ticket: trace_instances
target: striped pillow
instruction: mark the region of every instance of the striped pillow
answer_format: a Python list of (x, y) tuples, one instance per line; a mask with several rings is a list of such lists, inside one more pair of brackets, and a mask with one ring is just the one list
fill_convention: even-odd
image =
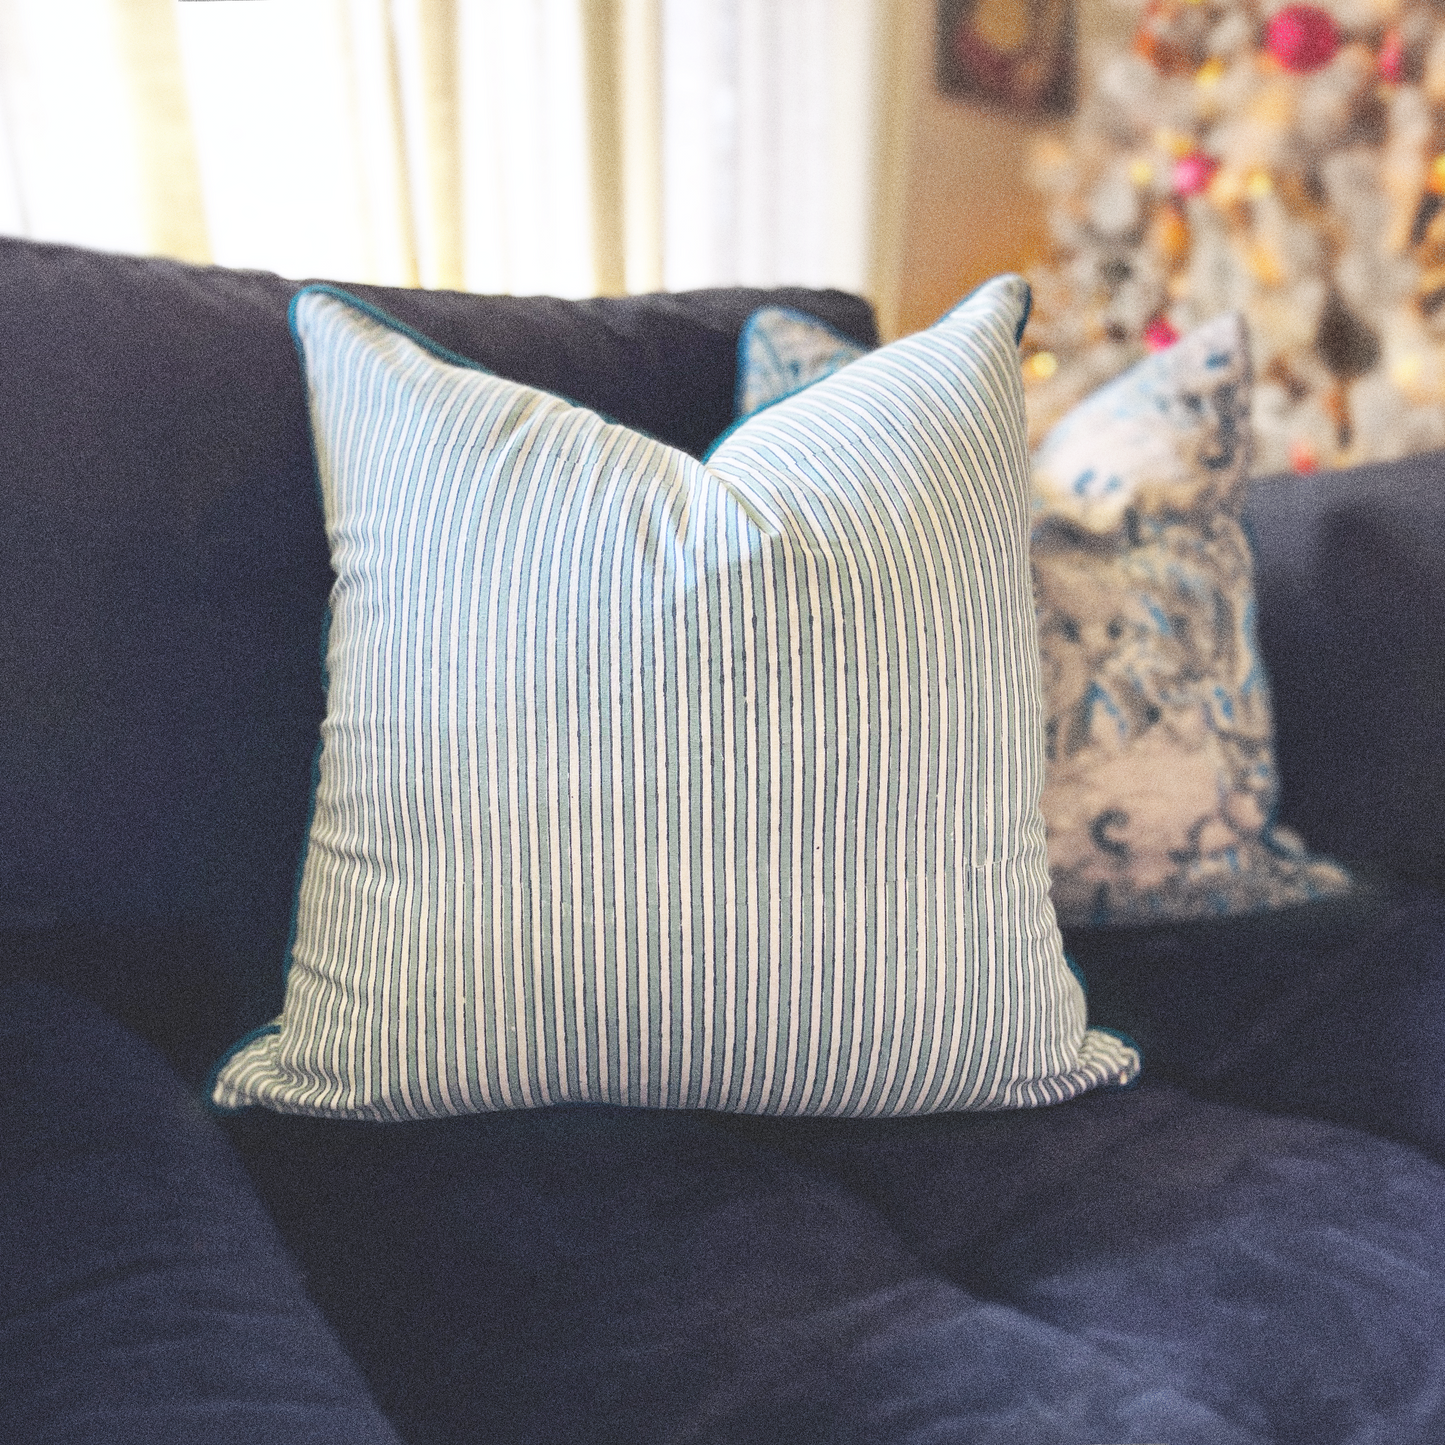
[(1037, 802), (1043, 778), (1039, 661), (1026, 552), (1030, 505), (1016, 339), (1029, 299), (1022, 280), (1000, 279), (929, 331), (882, 350), (735, 430), (705, 464), (546, 394), (456, 363), (346, 296), (317, 287), (299, 294), (292, 313), (309, 383), (321, 486), (336, 575), (327, 656), (328, 708), (282, 1017), (223, 1060), (212, 1091), (216, 1105), (389, 1121), (579, 1101), (769, 1113), (873, 1116), (1045, 1104), (1134, 1076), (1139, 1058), (1124, 1040), (1086, 1028), (1083, 995), (1060, 950)]

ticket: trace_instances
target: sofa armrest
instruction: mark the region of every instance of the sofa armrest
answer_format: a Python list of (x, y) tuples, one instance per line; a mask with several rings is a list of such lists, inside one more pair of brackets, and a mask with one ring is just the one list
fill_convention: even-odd
[(265, 1440), (282, 1445), (398, 1445), (355, 1366), (305, 1293), (300, 1277), (229, 1143), (152, 1048), (89, 1004), (52, 986), (0, 987), (0, 1215), (5, 1221), (5, 1249), (0, 1254), (0, 1398), (7, 1438), (89, 1445), (182, 1445)]

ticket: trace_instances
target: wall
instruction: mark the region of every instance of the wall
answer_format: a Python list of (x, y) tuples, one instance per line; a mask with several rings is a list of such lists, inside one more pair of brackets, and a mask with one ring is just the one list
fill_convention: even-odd
[[(1048, 243), (1045, 208), (1029, 182), (1030, 154), (1036, 139), (1050, 135), (1066, 138), (1068, 122), (1033, 125), (940, 94), (934, 82), (934, 0), (895, 0), (885, 8), (887, 33), (880, 37), (889, 63), (879, 161), (883, 167), (874, 289), (884, 336), (892, 338), (927, 326), (976, 285), (1001, 271), (1025, 269), (1043, 255)], [(1096, 0), (1080, 0), (1077, 17), (1081, 53), (1125, 22)]]

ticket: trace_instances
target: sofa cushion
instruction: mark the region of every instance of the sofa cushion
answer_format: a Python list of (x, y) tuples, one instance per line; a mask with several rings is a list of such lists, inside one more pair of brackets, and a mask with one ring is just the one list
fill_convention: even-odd
[[(0, 238), (0, 824), (0, 977), (32, 977), (55, 961), (70, 986), (114, 1003), (173, 1056), (192, 1049), (198, 1019), (228, 1040), (277, 1013), (297, 861), (305, 833), (312, 757), (323, 709), (317, 642), (332, 576), (315, 486), (306, 401), (285, 312), (299, 283), (278, 277)], [(579, 301), (357, 288), (466, 357), (600, 409), (698, 453), (731, 419), (737, 334), (748, 314), (769, 299), (804, 305), (866, 341), (875, 337), (867, 303), (837, 292), (739, 291)], [(186, 969), (185, 1002), (152, 986), (150, 958)]]
[(389, 1127), (251, 1113), (226, 1121), (314, 1290), (404, 1438), (426, 1442), (583, 1440), (600, 1445), (693, 1441), (722, 1445), (776, 1442), (912, 1445), (950, 1439), (993, 1445), (1169, 1441), (1174, 1445), (1263, 1445), (1263, 1439), (1174, 1388), (1165, 1363), (1121, 1365), (1109, 1348), (959, 1285), (921, 1261), (873, 1206), (823, 1171), (794, 1161), (779, 1147), (726, 1137), (703, 1114), (569, 1106)]
[(927, 1442), (1220, 1445), (1396, 1439), (1426, 1445), (1445, 1429), (1438, 1384), (1439, 1337), (1445, 1325), (1445, 1172), (1409, 1150), (1342, 1129), (1201, 1103), (1147, 1080), (1138, 1090), (1090, 1094), (1058, 1108), (871, 1122), (768, 1119), (576, 1105), (388, 1127), (249, 1112), (225, 1122), (324, 1308), (405, 1438), (450, 1443), (486, 1431), (506, 1441)]
[(321, 485), (338, 577), (328, 644), (329, 706), (283, 1015), (220, 1068), (216, 1102), (358, 1117), (411, 1118), (581, 1100), (754, 1112), (879, 1114), (1040, 1104), (1133, 1076), (1138, 1055), (1114, 1037), (1085, 1030), (1081, 991), (1059, 950), (1037, 805), (1041, 758), (1036, 646), (1027, 567), (1027, 476), (1016, 344), (1028, 290), (1006, 277), (923, 335), (895, 345), (735, 431), (705, 465), (546, 394), (449, 362), (338, 292), (305, 291), (293, 312), (311, 389)]
[[(843, 1124), (831, 1121), (719, 1121), (756, 1143), (780, 1142), (797, 1162), (821, 1171), (870, 1203), (916, 1260), (967, 1290), (1104, 1348), (1112, 1359), (1137, 1371), (1158, 1368), (1172, 1390), (1254, 1439), (1328, 1445), (1390, 1439), (1424, 1444), (1445, 1436), (1440, 1341), (1445, 1324), (1445, 1169), (1414, 1151), (1347, 1128), (1205, 1103), (1147, 1078), (1136, 1091), (1091, 1094), (1054, 1109), (1014, 1114)], [(1185, 1432), (1166, 1427), (1136, 1439), (1180, 1440)], [(1096, 1428), (1079, 1440), (1120, 1440)]]
[(1346, 898), (1230, 920), (1066, 932), (1066, 945), (1089, 981), (1091, 1017), (1129, 1032), (1143, 1047), (1152, 1076), (1172, 1081), (1206, 1097), (1340, 1122), (1413, 1145), (1445, 1164), (1445, 1112), (1440, 1102), (1445, 1051), (1445, 894), (1428, 885), (1402, 883), (1358, 888)]
[(305, 1293), (299, 1276), (227, 1141), (152, 1048), (87, 1003), (48, 985), (0, 987), (0, 1412), (5, 1438), (34, 1445), (361, 1445), (399, 1445), (348, 1356)]

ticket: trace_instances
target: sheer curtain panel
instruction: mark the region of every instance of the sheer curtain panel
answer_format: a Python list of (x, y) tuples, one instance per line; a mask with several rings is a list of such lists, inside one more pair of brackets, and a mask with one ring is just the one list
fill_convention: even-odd
[(0, 232), (343, 280), (504, 292), (580, 295), (711, 285), (797, 283), (875, 290), (880, 263), (875, 199), (890, 96), (882, 56), (896, 0), (65, 0), (0, 0)]

